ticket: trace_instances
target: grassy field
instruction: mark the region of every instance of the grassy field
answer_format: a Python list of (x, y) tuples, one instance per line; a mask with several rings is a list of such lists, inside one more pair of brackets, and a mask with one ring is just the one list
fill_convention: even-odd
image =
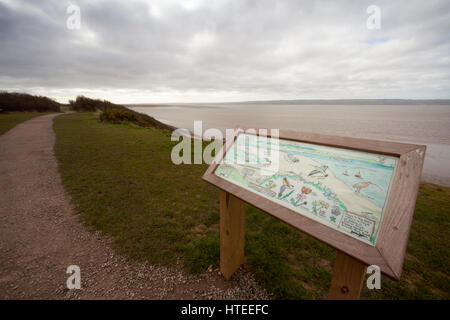
[[(96, 115), (89, 113), (64, 114), (55, 119), (54, 127), (57, 137), (55, 149), (63, 181), (74, 202), (82, 220), (93, 229), (101, 231), (113, 237), (117, 249), (132, 259), (147, 260), (153, 263), (170, 264), (181, 261), (185, 268), (192, 272), (203, 272), (210, 265), (217, 266), (219, 261), (219, 191), (200, 179), (208, 165), (174, 165), (170, 160), (170, 151), (177, 142), (170, 142), (170, 131), (140, 128), (125, 124), (116, 125), (99, 122)], [(252, 207), (247, 207), (246, 226), (246, 265), (276, 298), (289, 299), (322, 299), (326, 296), (330, 283), (335, 251), (327, 246), (282, 223)], [(366, 287), (361, 295), (363, 299), (450, 299), (449, 240), (450, 189), (430, 184), (422, 184), (420, 190), (401, 282), (395, 282), (383, 277), (381, 290), (370, 291)]]
[(0, 113), (0, 134), (2, 134), (6, 132), (15, 126), (20, 123), (41, 115), (47, 114), (49, 113), (31, 112), (11, 112), (9, 113)]

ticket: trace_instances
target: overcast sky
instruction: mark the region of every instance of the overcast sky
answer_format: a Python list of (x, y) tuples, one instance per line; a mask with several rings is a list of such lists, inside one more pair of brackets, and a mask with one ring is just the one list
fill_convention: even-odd
[[(118, 103), (171, 102), (205, 102), (280, 99), (387, 98), (450, 98), (450, 1), (373, 1), (312, 1), (178, 0), (120, 1), (0, 0), (0, 89), (47, 95), (63, 103), (80, 94), (114, 101)], [(381, 29), (369, 29), (366, 22), (371, 15), (366, 12), (368, 5), (377, 5), (381, 10)], [(70, 4), (78, 6), (81, 12), (79, 29), (67, 28), (67, 19), (73, 22), (73, 14), (66, 13)]]

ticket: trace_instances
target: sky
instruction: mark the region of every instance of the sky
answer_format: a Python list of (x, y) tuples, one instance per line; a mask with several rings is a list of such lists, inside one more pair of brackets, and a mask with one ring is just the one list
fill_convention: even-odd
[(367, 98), (450, 99), (450, 0), (405, 1), (331, 1), (205, 0), (121, 0), (89, 1), (41, 0), (0, 0), (0, 89), (46, 95), (64, 103), (78, 95), (104, 99), (119, 103), (217, 102), (260, 100), (306, 99), (360, 99)]

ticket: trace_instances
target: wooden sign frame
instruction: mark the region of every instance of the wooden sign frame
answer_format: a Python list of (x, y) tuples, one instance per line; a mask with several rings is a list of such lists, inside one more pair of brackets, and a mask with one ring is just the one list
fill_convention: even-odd
[[(336, 263), (342, 267), (346, 265), (351, 269), (353, 264), (358, 270), (367, 265), (378, 265), (381, 271), (392, 279), (399, 280), (401, 273), (417, 196), (426, 148), (424, 145), (419, 145), (335, 136), (324, 135), (283, 130), (279, 130), (279, 138), (306, 143), (379, 154), (393, 156), (398, 158), (397, 164), (376, 245), (372, 246), (341, 232), (309, 218), (228, 181), (214, 174), (226, 153), (235, 141), (239, 133), (244, 132), (248, 134), (259, 134), (260, 130), (266, 130), (268, 138), (271, 129), (237, 126), (234, 132), (233, 138), (227, 140), (223, 148), (224, 152), (219, 152), (203, 176), (203, 179), (221, 189), (221, 271), (227, 279), (244, 261), (243, 253), (245, 226), (245, 217), (244, 202), (249, 204), (265, 212), (307, 234), (333, 247), (339, 251)], [(335, 271), (331, 287), (337, 276)], [(336, 290), (346, 291), (343, 286)]]

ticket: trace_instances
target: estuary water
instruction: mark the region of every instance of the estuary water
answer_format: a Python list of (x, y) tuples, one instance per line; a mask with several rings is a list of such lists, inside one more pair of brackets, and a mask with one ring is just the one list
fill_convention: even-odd
[(426, 145), (427, 148), (422, 180), (450, 187), (450, 106), (424, 105), (285, 105), (252, 104), (181, 104), (156, 106), (144, 105), (134, 105), (129, 107), (136, 111), (148, 114), (160, 121), (181, 128), (185, 128), (193, 132), (195, 120), (202, 120), (203, 130), (210, 128), (215, 128), (223, 130), (241, 125), (270, 128), (289, 129), (299, 131), (333, 135), (421, 144)]

